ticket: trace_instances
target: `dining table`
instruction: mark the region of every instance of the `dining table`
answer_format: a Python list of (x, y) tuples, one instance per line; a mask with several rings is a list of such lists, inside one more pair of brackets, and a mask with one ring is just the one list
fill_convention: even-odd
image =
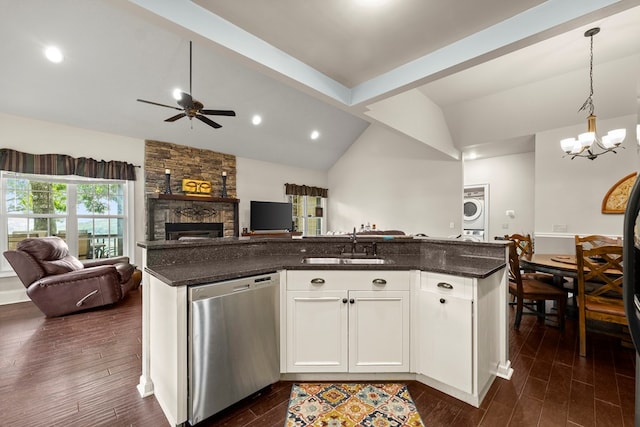
[[(568, 277), (577, 280), (578, 274), (577, 260), (575, 254), (536, 254), (520, 258), (520, 266), (525, 271), (532, 271), (552, 274), (555, 278), (554, 282), (561, 286), (564, 278)], [(623, 271), (616, 269), (610, 269), (605, 272), (612, 275), (622, 275)]]
[[(536, 272), (547, 273), (553, 275), (555, 285), (568, 289), (573, 295), (573, 304), (568, 305), (568, 312), (575, 311), (578, 288), (578, 268), (575, 254), (551, 254), (535, 253), (532, 255), (520, 258), (520, 267), (525, 272)], [(614, 269), (608, 269), (606, 273), (614, 276), (623, 274), (622, 270)], [(567, 278), (572, 279), (568, 282)]]

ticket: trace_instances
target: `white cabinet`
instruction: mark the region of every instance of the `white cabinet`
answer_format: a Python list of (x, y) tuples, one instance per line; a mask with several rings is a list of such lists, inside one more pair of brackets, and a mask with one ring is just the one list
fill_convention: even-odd
[(346, 302), (347, 291), (288, 291), (287, 296), (287, 345), (286, 352), (289, 372), (347, 372), (347, 318), (348, 306)]
[(409, 335), (410, 331), (409, 272), (393, 271), (304, 271), (287, 271), (286, 356), (287, 372), (409, 372)]
[(349, 291), (349, 372), (409, 372), (409, 332), (410, 308), (408, 291)]
[(471, 297), (472, 288), (469, 279), (437, 274), (423, 273), (423, 279), (418, 293), (419, 303), (419, 361), (418, 368), (421, 374), (465, 392), (473, 393), (473, 301)]
[(507, 302), (505, 269), (501, 270), (485, 278), (469, 278), (429, 272), (422, 272), (417, 295), (418, 328), (416, 332), (417, 349), (416, 360), (417, 379), (424, 383), (460, 399), (475, 406), (479, 406), (496, 376), (509, 378), (511, 372), (506, 355), (509, 350), (505, 347), (507, 340), (505, 321)]

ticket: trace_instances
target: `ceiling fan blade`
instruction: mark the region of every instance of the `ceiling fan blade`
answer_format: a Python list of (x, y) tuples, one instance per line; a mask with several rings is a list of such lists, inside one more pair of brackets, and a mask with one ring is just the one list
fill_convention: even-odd
[(186, 116), (186, 113), (181, 113), (171, 117), (164, 120), (166, 122), (173, 122), (181, 118)]
[(204, 116), (198, 114), (198, 115), (194, 116), (201, 121), (217, 129), (222, 127), (221, 125), (215, 122)]
[(154, 105), (170, 108), (178, 110), (182, 110), (182, 108), (174, 107), (176, 106), (171, 106), (154, 102), (141, 99), (137, 99), (137, 101)]
[(236, 116), (236, 115), (235, 111), (231, 110), (214, 110), (206, 109), (204, 110), (200, 110), (201, 115), (202, 114), (209, 115), (230, 116)]

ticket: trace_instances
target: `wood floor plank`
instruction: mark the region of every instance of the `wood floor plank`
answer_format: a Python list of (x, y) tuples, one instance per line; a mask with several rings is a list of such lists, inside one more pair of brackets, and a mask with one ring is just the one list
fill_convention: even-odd
[(598, 399), (595, 399), (595, 424), (599, 427), (616, 427), (624, 425), (621, 407)]
[(544, 400), (540, 416), (539, 425), (547, 427), (565, 426), (567, 424), (568, 408), (568, 401), (561, 403), (549, 400)]
[(510, 426), (527, 427), (536, 427), (538, 426), (542, 408), (542, 401), (528, 396), (524, 396), (517, 402), (508, 425)]
[(595, 405), (594, 390), (593, 386), (579, 381), (573, 380), (571, 384), (571, 389), (568, 414), (568, 420), (575, 423), (586, 427), (595, 426)]

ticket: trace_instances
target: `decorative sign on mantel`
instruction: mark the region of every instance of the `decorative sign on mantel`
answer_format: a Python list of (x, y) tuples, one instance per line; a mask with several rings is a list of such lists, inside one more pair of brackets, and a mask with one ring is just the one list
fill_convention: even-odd
[(604, 197), (602, 204), (602, 214), (624, 214), (629, 196), (632, 188), (636, 180), (637, 172), (634, 172), (621, 179), (612, 186)]
[(209, 197), (211, 196), (212, 186), (210, 181), (204, 181), (186, 178), (182, 180), (182, 191), (184, 191), (186, 195), (195, 196), (204, 196)]

